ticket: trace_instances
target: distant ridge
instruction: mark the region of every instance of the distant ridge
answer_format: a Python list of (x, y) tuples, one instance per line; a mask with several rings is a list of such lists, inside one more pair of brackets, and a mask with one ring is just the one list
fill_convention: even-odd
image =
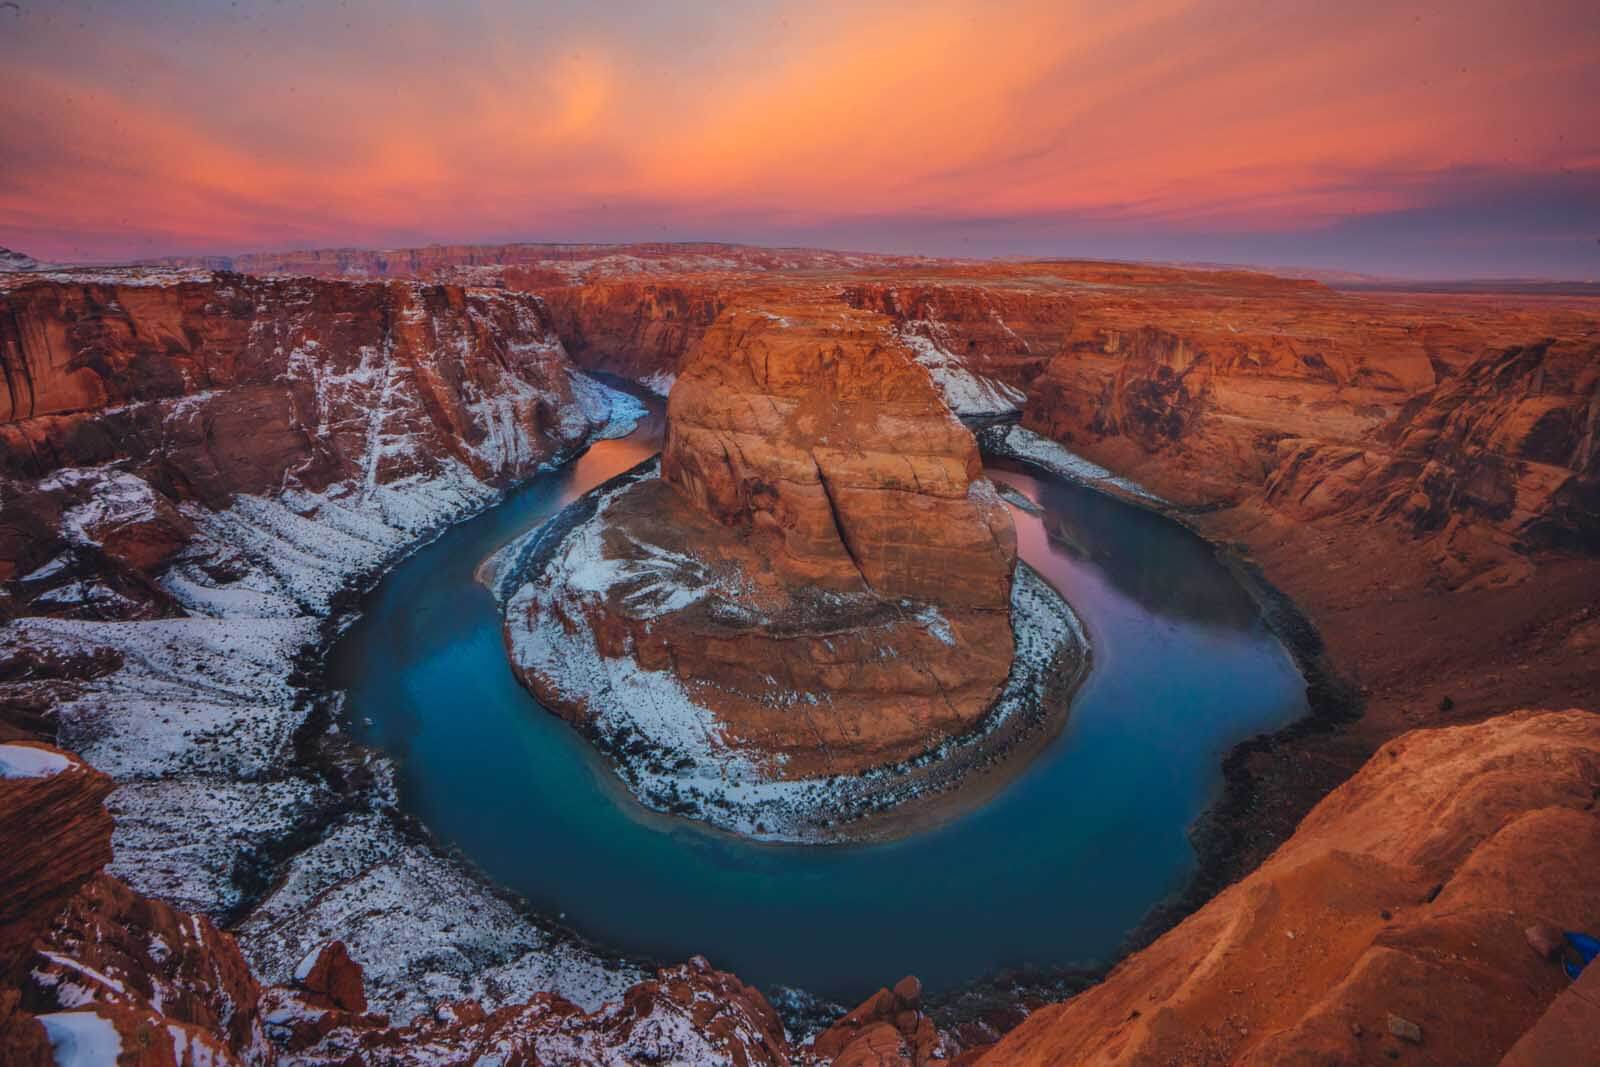
[(29, 271), (39, 269), (42, 265), (36, 260), (20, 252), (0, 247), (0, 272), (12, 272)]
[(1494, 279), (1412, 281), (1395, 280), (1353, 281), (1349, 282), (1329, 281), (1331, 287), (1347, 291), (1434, 293), (1462, 295), (1480, 294), (1489, 295), (1517, 294), (1522, 295), (1600, 297), (1600, 281), (1564, 281), (1508, 278)]

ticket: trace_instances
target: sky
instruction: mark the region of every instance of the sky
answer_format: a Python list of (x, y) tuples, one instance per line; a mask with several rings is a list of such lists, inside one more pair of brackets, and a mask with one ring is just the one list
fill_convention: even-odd
[(1074, 256), (1314, 267), (1394, 276), (1600, 279), (1600, 4), (1593, 0), (1393, 2), (1282, 0), (1014, 0), (827, 3), (738, 0), (515, 2), (508, 0), (212, 0), (7, 0), (0, 8), (0, 245), (63, 263), (333, 246), (394, 247), (438, 242), (711, 240), (962, 256)]

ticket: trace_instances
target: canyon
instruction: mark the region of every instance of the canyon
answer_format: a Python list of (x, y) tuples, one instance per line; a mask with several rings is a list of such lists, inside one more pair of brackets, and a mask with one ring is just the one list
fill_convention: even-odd
[[(1541, 1062), (1596, 1009), (1522, 940), (1527, 925), (1600, 930), (1600, 901), (1582, 877), (1599, 849), (1600, 722), (1583, 705), (1600, 680), (1600, 301), (1579, 295), (1353, 292), (1251, 272), (1103, 263), (946, 261), (713, 245), (341, 251), (87, 270), (52, 268), (0, 273), (0, 350), (8, 386), (0, 440), (0, 716), (8, 853), (39, 857), (7, 874), (0, 1046), (24, 1062), (113, 1032), (126, 1062), (447, 1062), (968, 1063), (1355, 1063), (1390, 1054), (1423, 1063)], [(371, 579), (413, 547), (601, 437), (625, 432), (643, 409), (586, 369), (667, 394), (669, 433), (660, 466), (594, 507), (595, 535), (632, 578), (593, 597), (511, 583), (507, 620), (585, 616), (581, 636), (662, 675), (727, 680), (709, 710), (794, 777), (853, 773), (907, 757), (980, 721), (1011, 669), (1014, 552), (1008, 511), (985, 498), (976, 443), (952, 416), (1008, 420), (996, 436), (1021, 464), (1138, 501), (1205, 535), (1262, 601), (1308, 678), (1311, 716), (1228, 754), (1225, 792), (1193, 832), (1206, 861), (1192, 886), (1098, 984), (1056, 1005), (1029, 990), (970, 1014), (901, 982), (804, 1041), (757, 991), (700, 960), (654, 969), (600, 953), (493, 889), (398, 810), (392, 765), (344, 737), (314, 661)], [(774, 626), (808, 589), (829, 592), (838, 630), (877, 625), (896, 662), (869, 670), (859, 647), (819, 662), (813, 636)], [(755, 699), (768, 674), (843, 704), (821, 745)], [(586, 711), (523, 667), (552, 708), (580, 719)], [(759, 627), (709, 610), (717, 598), (762, 609)]]

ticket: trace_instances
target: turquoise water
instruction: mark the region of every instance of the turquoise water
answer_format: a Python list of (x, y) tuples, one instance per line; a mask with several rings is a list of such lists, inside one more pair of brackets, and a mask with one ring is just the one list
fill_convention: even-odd
[(472, 575), (482, 558), (588, 489), (650, 455), (659, 447), (660, 422), (653, 419), (627, 440), (599, 443), (568, 467), (537, 479), (496, 508), (453, 529), (393, 570), (365, 601), (364, 614), (330, 653), (333, 683), (348, 688), (349, 729), (398, 758), (403, 804), (495, 878), (600, 945), (670, 962), (698, 953), (760, 986), (789, 985), (850, 1003), (907, 973), (916, 973), (934, 993), (1012, 966), (1090, 965), (1105, 959), (1151, 907), (1182, 888), (1195, 862), (1185, 831), (1219, 789), (1221, 757), (1236, 742), (1305, 713), (1304, 682), (1249, 600), (1200, 539), (1167, 520), (1080, 487), (996, 467), (990, 471), (1043, 506), (1041, 517), (1015, 510), (1022, 556), (1068, 597), (1090, 631), (1095, 661), (1062, 733), (1025, 771), (980, 809), (891, 844), (824, 847), (756, 845), (641, 810), (578, 734), (541, 708), (514, 680), (502, 649), (496, 605)]

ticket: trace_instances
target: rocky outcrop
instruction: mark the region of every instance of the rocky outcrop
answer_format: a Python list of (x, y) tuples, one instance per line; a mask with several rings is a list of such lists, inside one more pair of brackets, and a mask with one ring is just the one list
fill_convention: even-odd
[(1415, 1064), (1496, 1064), (1567, 983), (1563, 974), (1528, 949), (1522, 931), (1537, 922), (1590, 931), (1600, 925), (1600, 889), (1583, 874), (1600, 848), (1600, 817), (1593, 808), (1600, 782), (1600, 717), (1583, 711), (1515, 713), (1474, 726), (1412, 732), (1387, 744), (1357, 775), (1323, 800), (1269, 860), (1082, 995), (1034, 1013), (981, 1061), (1008, 1067), (1069, 1062), (1084, 1065), (1187, 1063), (1273, 1065), (1374, 1062), (1392, 1052)]
[(829, 317), (799, 309), (733, 309), (707, 336), (671, 397), (661, 477), (695, 509), (721, 525), (769, 542), (792, 578), (843, 593), (867, 589), (883, 598), (919, 600), (962, 609), (1005, 611), (1016, 548), (1008, 511), (992, 502), (973, 437), (950, 417), (922, 371), (869, 316)]
[(921, 1009), (921, 983), (913, 976), (906, 976), (891, 989), (882, 989), (815, 1038), (809, 1050), (815, 1061), (841, 1067), (920, 1067), (947, 1061), (957, 1050)]
[(1561, 550), (1600, 554), (1600, 345), (1549, 340), (1485, 354), (1461, 372), (1409, 404), (1376, 441), (1359, 445), (1331, 445), (1315, 439), (1293, 438), (1279, 443), (1280, 461), (1265, 484), (1264, 497), (1271, 506), (1297, 519), (1351, 517), (1393, 521), (1413, 533), (1442, 539), (1440, 561), (1447, 576), (1460, 580), (1519, 551)]
[(545, 704), (583, 727), (614, 753), (632, 754), (630, 783), (655, 806), (690, 813), (704, 800), (731, 812), (775, 782), (768, 815), (727, 815), (718, 821), (753, 832), (773, 832), (797, 807), (825, 800), (822, 779), (902, 762), (972, 732), (988, 716), (1012, 671), (1015, 538), (1008, 510), (984, 477), (974, 439), (942, 403), (928, 376), (876, 316), (825, 305), (730, 307), (705, 335), (672, 392), (661, 469), (594, 498), (591, 511), (545, 545), (506, 600), (506, 631), (513, 664)]

